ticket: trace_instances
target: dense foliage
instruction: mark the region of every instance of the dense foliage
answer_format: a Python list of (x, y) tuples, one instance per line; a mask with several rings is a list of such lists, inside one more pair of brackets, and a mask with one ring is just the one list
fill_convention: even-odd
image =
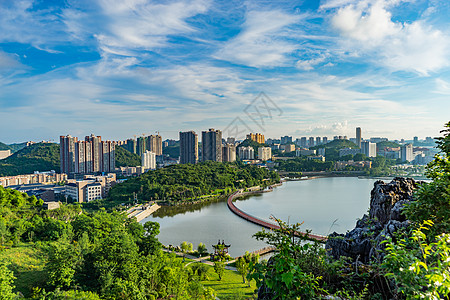
[(342, 139), (336, 139), (325, 144), (312, 147), (309, 149), (317, 150), (321, 148), (325, 148), (325, 157), (327, 161), (333, 161), (340, 160), (339, 154), (339, 150), (345, 148), (357, 149), (358, 147), (356, 144), (348, 140)]
[[(47, 211), (41, 207), (42, 201), (10, 189), (5, 189), (0, 186), (0, 206), (1, 210), (0, 227), (2, 240), (2, 254), (15, 245), (20, 246), (23, 242), (31, 243), (35, 249), (41, 249), (45, 254), (45, 265), (43, 277), (37, 282), (27, 282), (27, 290), (20, 291), (37, 299), (164, 299), (170, 298), (181, 299), (214, 299), (214, 294), (211, 290), (203, 288), (198, 277), (193, 276), (191, 268), (185, 268), (180, 259), (162, 252), (161, 245), (156, 237), (159, 233), (159, 223), (147, 222), (144, 226), (118, 212), (109, 213), (101, 211), (92, 214), (82, 213), (79, 206), (63, 206), (57, 210)], [(5, 262), (0, 261), (0, 299), (13, 299), (14, 277)]]
[(10, 176), (22, 174), (31, 174), (35, 171), (47, 171), (54, 170), (59, 173), (60, 169), (60, 162), (59, 145), (52, 143), (37, 143), (24, 148), (5, 159), (0, 161), (0, 176)]
[(121, 146), (116, 146), (115, 150), (115, 157), (116, 167), (127, 167), (125, 166), (133, 167), (140, 166), (141, 164), (141, 158), (136, 154), (132, 153)]
[(383, 142), (378, 142), (377, 145), (377, 149), (384, 149), (385, 147), (396, 148), (400, 147), (401, 145), (397, 143), (390, 141), (381, 141)]
[(232, 163), (226, 163), (206, 162), (193, 165), (189, 164), (175, 165), (153, 171), (148, 172), (136, 178), (130, 179), (112, 188), (109, 194), (109, 199), (124, 202), (134, 199), (134, 194), (136, 194), (139, 200), (165, 200), (172, 201), (197, 200), (204, 196), (211, 195), (223, 195), (239, 188), (245, 188), (253, 186), (265, 186), (279, 181), (279, 177), (277, 173), (251, 165), (244, 166)]
[(175, 145), (166, 147), (163, 148), (163, 155), (167, 155), (172, 158), (177, 159), (179, 158), (180, 154), (180, 148), (179, 143), (178, 141)]

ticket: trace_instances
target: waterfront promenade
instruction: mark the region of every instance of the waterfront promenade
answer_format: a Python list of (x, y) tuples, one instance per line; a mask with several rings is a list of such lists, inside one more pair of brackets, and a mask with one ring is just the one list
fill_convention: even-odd
[[(260, 219), (250, 215), (236, 207), (233, 202), (235, 198), (255, 193), (255, 191), (247, 192), (242, 192), (240, 189), (229, 196), (227, 201), (227, 205), (230, 210), (238, 216), (248, 221), (261, 226), (265, 228), (272, 229), (280, 229), (280, 226)], [(321, 242), (325, 242), (328, 237), (314, 234), (309, 234), (302, 232), (296, 232), (296, 235), (300, 236), (307, 236), (308, 239), (317, 241)], [(256, 191), (257, 192), (264, 192), (262, 191)]]

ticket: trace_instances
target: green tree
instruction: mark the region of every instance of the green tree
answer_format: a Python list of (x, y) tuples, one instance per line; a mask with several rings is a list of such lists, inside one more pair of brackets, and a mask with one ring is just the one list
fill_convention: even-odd
[(74, 280), (74, 277), (79, 260), (80, 254), (74, 245), (70, 244), (66, 241), (60, 241), (50, 244), (47, 250), (48, 258), (48, 262), (46, 266), (46, 270), (48, 278), (48, 282), (50, 286), (57, 288), (67, 288), (71, 286)]
[(443, 136), (436, 139), (440, 153), (436, 155), (433, 161), (426, 167), (426, 176), (432, 180), (430, 183), (425, 182), (421, 184), (415, 194), (415, 201), (413, 201), (406, 207), (405, 211), (407, 218), (413, 222), (416, 226), (420, 226), (421, 223), (426, 220), (433, 220), (434, 225), (430, 230), (431, 236), (435, 236), (441, 233), (448, 233), (450, 229), (450, 142), (450, 121), (445, 125), (446, 129), (442, 130)]
[(239, 257), (237, 261), (236, 262), (236, 267), (240, 275), (242, 276), (243, 282), (243, 283), (247, 282), (245, 280), (249, 270), (249, 264), (243, 257)]
[(219, 278), (220, 282), (222, 280), (222, 276), (223, 276), (225, 270), (225, 266), (223, 262), (221, 261), (215, 261), (214, 264), (214, 270), (217, 274)]
[(16, 287), (12, 284), (16, 278), (14, 277), (13, 272), (8, 269), (4, 262), (0, 261), (0, 299), (5, 300), (15, 299), (17, 296), (12, 290)]
[(198, 245), (197, 250), (200, 256), (200, 257), (207, 253), (207, 249), (205, 245), (205, 244), (200, 242)]

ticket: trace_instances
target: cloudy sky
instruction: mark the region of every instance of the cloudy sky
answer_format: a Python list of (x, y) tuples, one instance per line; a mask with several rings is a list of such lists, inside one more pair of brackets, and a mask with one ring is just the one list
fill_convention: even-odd
[(355, 127), (362, 127), (363, 137), (380, 136), (394, 139), (431, 136), (436, 136), (450, 118), (450, 2), (446, 0), (382, 0), (226, 1), (193, 0), (187, 1), (108, 0), (0, 0), (0, 141), (9, 143), (30, 140), (58, 140), (59, 135), (83, 136), (93, 133), (108, 139), (123, 139), (139, 135), (160, 132), (164, 138), (178, 138), (178, 131), (200, 131), (211, 127), (223, 130), (225, 136), (251, 131), (264, 133), (268, 138), (282, 135), (309, 136), (355, 135)]

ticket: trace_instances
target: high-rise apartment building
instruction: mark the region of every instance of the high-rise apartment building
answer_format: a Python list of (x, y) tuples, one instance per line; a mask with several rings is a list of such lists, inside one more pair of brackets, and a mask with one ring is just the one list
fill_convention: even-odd
[(146, 138), (146, 150), (148, 150), (154, 153), (156, 154), (154, 155), (162, 155), (162, 137), (159, 135), (151, 135)]
[(141, 159), (141, 166), (145, 168), (143, 169), (149, 170), (149, 169), (153, 170), (156, 169), (156, 154), (153, 152), (147, 150), (142, 154)]
[(328, 138), (327, 137), (323, 137), (322, 139), (322, 143), (324, 144), (328, 143)]
[(361, 148), (361, 129), (362, 128), (358, 127), (356, 129), (356, 143), (359, 148)]
[(281, 144), (288, 144), (292, 143), (292, 136), (285, 136), (281, 137)]
[(101, 136), (86, 136), (84, 141), (78, 141), (77, 138), (69, 136), (60, 136), (60, 149), (61, 169), (61, 173), (65, 173), (70, 175), (77, 174), (83, 174), (105, 172), (113, 172), (115, 169), (115, 143), (111, 141), (101, 141)]
[(361, 151), (360, 153), (364, 154), (368, 157), (376, 157), (376, 149), (377, 151), (376, 144), (374, 143), (372, 143), (368, 141), (362, 141), (361, 144)]
[(239, 147), (238, 150), (238, 154), (240, 159), (243, 160), (253, 160), (254, 158), (254, 148), (250, 146), (246, 147)]
[(193, 131), (190, 131), (186, 132), (181, 132), (179, 133), (180, 141), (180, 163), (183, 164), (189, 163), (194, 164), (198, 162), (198, 138), (197, 134)]
[(413, 149), (413, 145), (411, 144), (407, 144), (403, 146), (402, 146), (400, 150), (400, 157), (402, 162), (409, 162), (413, 160), (414, 160)]
[(202, 131), (202, 161), (209, 161), (207, 160), (222, 162), (222, 132), (219, 130), (209, 129), (209, 131)]
[(222, 152), (222, 161), (225, 162), (232, 162), (236, 161), (236, 148), (235, 144), (225, 144), (227, 145), (223, 145)]
[(300, 146), (304, 148), (307, 147), (307, 138), (305, 137), (301, 137), (300, 142)]
[(271, 149), (270, 147), (259, 147), (258, 150), (258, 159), (265, 161), (270, 160), (272, 156)]
[(322, 144), (321, 139), (321, 137), (316, 137), (316, 145), (318, 145)]
[(311, 137), (309, 138), (308, 147), (313, 147), (314, 145), (314, 137)]
[(258, 143), (263, 144), (265, 143), (265, 139), (264, 135), (259, 133), (253, 134), (254, 133), (249, 133), (246, 138), (250, 140), (254, 141)]

